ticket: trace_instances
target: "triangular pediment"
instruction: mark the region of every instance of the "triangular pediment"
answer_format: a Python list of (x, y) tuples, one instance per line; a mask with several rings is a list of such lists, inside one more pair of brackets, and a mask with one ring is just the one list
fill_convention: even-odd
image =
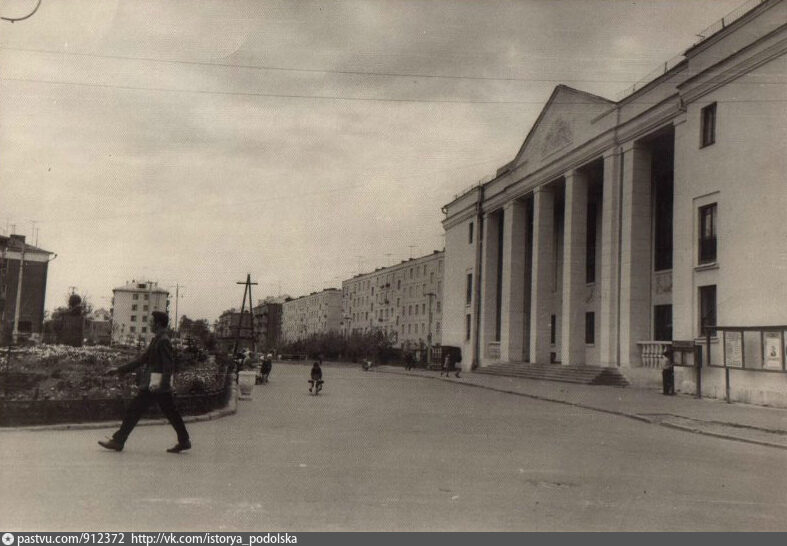
[(601, 129), (595, 127), (593, 122), (602, 114), (608, 111), (614, 105), (612, 101), (562, 85), (555, 88), (529, 133), (511, 165), (516, 168), (526, 162), (531, 170), (542, 164), (592, 138)]

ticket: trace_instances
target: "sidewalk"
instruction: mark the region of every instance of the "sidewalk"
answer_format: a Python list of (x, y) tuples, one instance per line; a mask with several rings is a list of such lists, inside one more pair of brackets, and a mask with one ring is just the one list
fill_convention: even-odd
[(407, 371), (400, 367), (380, 366), (372, 369), (381, 373), (390, 373), (450, 382), (478, 388), (482, 388), (624, 416), (648, 423), (721, 438), (768, 446), (787, 450), (787, 409), (772, 408), (734, 403), (729, 404), (722, 400), (708, 399), (698, 399), (688, 395), (664, 396), (660, 391), (629, 387), (594, 386), (568, 383), (534, 380), (517, 377), (506, 377), (466, 372), (461, 372), (461, 377), (440, 377), (439, 371), (416, 369)]

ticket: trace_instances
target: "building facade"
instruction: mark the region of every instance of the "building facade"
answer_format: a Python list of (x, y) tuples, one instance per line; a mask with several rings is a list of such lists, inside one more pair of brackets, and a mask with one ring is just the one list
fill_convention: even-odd
[[(779, 217), (787, 207), (784, 143), (787, 137), (787, 83), (787, 4), (782, 0), (765, 0), (719, 24), (656, 77), (617, 102), (563, 86), (556, 87), (514, 159), (496, 172), (495, 178), (458, 196), (444, 208), (446, 241), (444, 340), (464, 348), (463, 366), (485, 366), (500, 362), (554, 363), (621, 367), (628, 377), (654, 378), (658, 370), (641, 370), (660, 362), (642, 357), (645, 350), (662, 350), (673, 340), (692, 340), (706, 346), (703, 325), (787, 325), (787, 225)], [(785, 374), (760, 374), (742, 371), (737, 378), (739, 400), (787, 399)], [(702, 386), (707, 395), (718, 395), (720, 371), (708, 370)], [(722, 341), (714, 330), (710, 348), (713, 363), (722, 359)], [(679, 373), (679, 384), (693, 389), (691, 373)]]
[(255, 324), (255, 331), (258, 349), (268, 351), (272, 351), (278, 348), (281, 339), (282, 317), (282, 303), (267, 302), (261, 301), (253, 309)]
[[(10, 237), (0, 236), (0, 333), (3, 341), (13, 335), (15, 321), (17, 330), (20, 335), (40, 340), (43, 329), (44, 311), (48, 266), (53, 253), (27, 244), (23, 235), (12, 234)], [(19, 312), (17, 317), (17, 303), (19, 307)]]
[(346, 335), (354, 333), (366, 333), (378, 329), (385, 333), (395, 347), (406, 349), (426, 348), (430, 345), (440, 345), (442, 338), (443, 277), (444, 273), (445, 251), (435, 251), (431, 254), (408, 260), (392, 266), (378, 269), (372, 272), (359, 275), (342, 282), (342, 332)]
[(340, 327), (342, 307), (342, 292), (334, 287), (287, 301), (282, 304), (281, 333), (281, 342), (287, 343), (305, 339), (313, 335), (340, 331)]
[[(159, 288), (157, 282), (133, 280), (123, 286), (113, 289), (112, 310), (112, 339), (113, 343), (129, 344), (148, 343), (154, 335), (149, 326), (150, 313), (154, 311), (168, 312), (169, 302), (169, 291)], [(177, 327), (173, 323), (170, 327)]]

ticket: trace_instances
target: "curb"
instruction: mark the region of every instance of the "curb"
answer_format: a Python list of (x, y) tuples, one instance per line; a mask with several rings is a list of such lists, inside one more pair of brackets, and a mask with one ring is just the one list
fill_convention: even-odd
[[(556, 403), (623, 417), (650, 424), (658, 424), (667, 428), (723, 439), (785, 450), (787, 450), (787, 445), (773, 443), (730, 435), (705, 431), (697, 428), (663, 422), (658, 422), (642, 415), (603, 408), (575, 402), (514, 391), (490, 386), (458, 381), (450, 378), (441, 378), (424, 375), (404, 373), (393, 370), (385, 370), (377, 369), (378, 372), (434, 380), (439, 380), (492, 391), (520, 396), (536, 400)], [(734, 423), (720, 423), (731, 426), (741, 426)], [(773, 432), (766, 429), (762, 429), (768, 432)]]
[[(47, 425), (12, 427), (4, 427), (0, 428), (0, 433), (8, 431), (9, 432), (28, 431), (32, 432), (39, 431), (92, 430), (106, 428), (118, 428), (121, 423), (120, 419), (115, 421), (90, 422), (86, 423), (68, 423)], [(204, 414), (191, 416), (183, 416), (184, 423), (193, 423), (210, 421), (232, 415), (237, 413), (238, 391), (237, 384), (233, 383), (229, 401), (225, 407)], [(167, 418), (157, 418), (151, 419), (140, 420), (136, 426), (169, 425)]]

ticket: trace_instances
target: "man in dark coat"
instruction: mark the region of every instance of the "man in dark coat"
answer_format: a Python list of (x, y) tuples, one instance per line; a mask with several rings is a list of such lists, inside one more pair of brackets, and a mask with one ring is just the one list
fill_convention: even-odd
[(121, 451), (128, 437), (149, 405), (155, 401), (177, 433), (178, 443), (167, 451), (171, 453), (177, 453), (191, 448), (190, 438), (183, 421), (174, 404), (171, 382), (174, 369), (173, 349), (167, 334), (168, 316), (165, 312), (155, 311), (151, 314), (150, 325), (155, 335), (145, 352), (138, 358), (118, 367), (109, 370), (107, 374), (123, 374), (141, 367), (137, 375), (138, 393), (129, 406), (120, 428), (109, 441), (98, 441), (99, 445), (110, 450)]

